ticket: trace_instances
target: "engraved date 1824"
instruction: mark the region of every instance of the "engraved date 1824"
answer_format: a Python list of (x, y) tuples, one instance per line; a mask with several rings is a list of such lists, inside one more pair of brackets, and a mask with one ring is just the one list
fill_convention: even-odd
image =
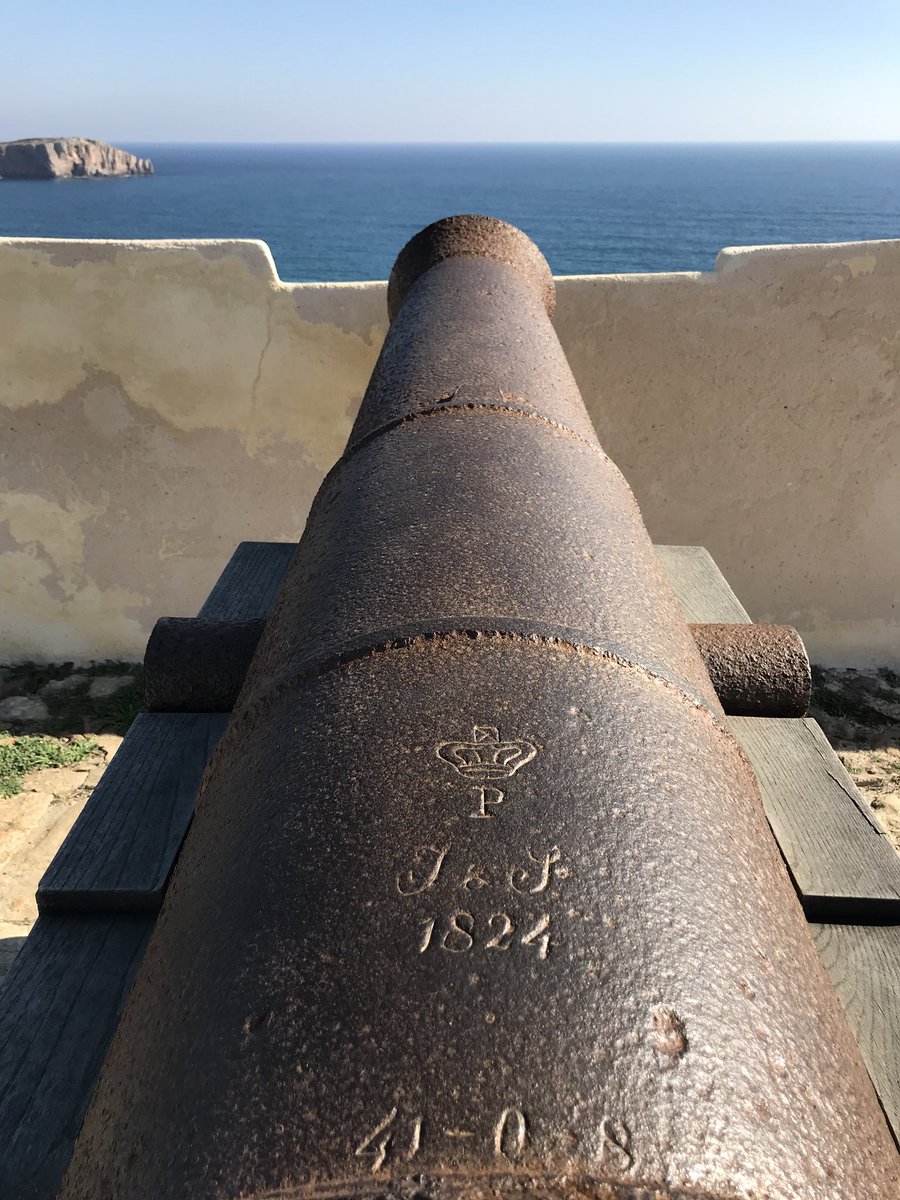
[(503, 911), (491, 915), (479, 926), (473, 914), (465, 910), (458, 910), (445, 918), (427, 917), (421, 923), (422, 934), (418, 949), (421, 954), (435, 947), (446, 952), (456, 954), (464, 953), (478, 945), (487, 950), (506, 951), (515, 943), (534, 948), (539, 959), (546, 959), (550, 951), (550, 914), (542, 914), (535, 919), (531, 918), (517, 928), (511, 916)]

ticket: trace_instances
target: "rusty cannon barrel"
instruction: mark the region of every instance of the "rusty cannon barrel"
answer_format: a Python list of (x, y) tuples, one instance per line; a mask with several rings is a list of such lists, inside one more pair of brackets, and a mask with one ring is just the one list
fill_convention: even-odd
[(455, 217), (425, 229), (400, 254), (389, 285), (392, 325), (343, 456), (325, 480), (211, 766), (164, 907), (108, 1055), (63, 1188), (62, 1200), (214, 1200), (308, 1198), (688, 1200), (865, 1200), (897, 1194), (897, 1151), (766, 824), (754, 775), (723, 722), (721, 706), (623, 478), (601, 449), (550, 321), (554, 281), (539, 251), (520, 231), (485, 217)]

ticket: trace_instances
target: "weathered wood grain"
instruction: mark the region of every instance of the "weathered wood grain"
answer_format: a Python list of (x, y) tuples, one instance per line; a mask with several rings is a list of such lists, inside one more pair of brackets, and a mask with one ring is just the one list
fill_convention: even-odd
[[(820, 920), (884, 920), (900, 914), (900, 859), (816, 722), (810, 719), (731, 717), (727, 722), (750, 760), (759, 782), (767, 817), (796, 884), (809, 918)], [(744, 622), (749, 619), (708, 552), (700, 547), (657, 546), (657, 550), (689, 622)]]
[(821, 921), (900, 919), (900, 859), (815, 721), (808, 719), (733, 717), (727, 721), (747, 755), (759, 780), (766, 814), (796, 884), (808, 918)]
[(709, 552), (704, 547), (656, 545), (656, 550), (689, 623), (745, 623), (751, 621), (749, 616), (728, 584)]
[(38, 907), (42, 913), (104, 911), (156, 912), (161, 907), (165, 886), (191, 820), (204, 769), (227, 725), (228, 714), (140, 713), (39, 884), (37, 894)]
[(296, 543), (260, 542), (245, 541), (240, 543), (198, 613), (199, 617), (226, 619), (253, 619), (269, 615), (291, 559), (296, 549)]
[(900, 1141), (900, 926), (813, 924), (810, 929), (840, 997), (870, 1075), (895, 1137)]
[(67, 916), (40, 916), (0, 990), (0, 1196), (5, 1200), (54, 1200), (108, 1045), (153, 925), (153, 918), (99, 915), (85, 917)]

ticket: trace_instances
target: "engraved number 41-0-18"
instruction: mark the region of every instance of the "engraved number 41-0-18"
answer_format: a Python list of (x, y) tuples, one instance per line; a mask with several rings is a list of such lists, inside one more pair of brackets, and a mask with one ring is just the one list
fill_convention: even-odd
[[(398, 1115), (398, 1108), (395, 1104), (355, 1148), (354, 1156), (371, 1159), (370, 1166), (371, 1173), (377, 1173), (386, 1162), (410, 1161), (418, 1154), (424, 1142), (422, 1114), (406, 1117)], [(492, 1148), (495, 1154), (514, 1162), (523, 1154), (528, 1141), (528, 1132), (525, 1114), (519, 1108), (504, 1108), (492, 1130)], [(451, 1128), (433, 1130), (432, 1134), (455, 1140), (477, 1139), (478, 1135), (474, 1130)]]

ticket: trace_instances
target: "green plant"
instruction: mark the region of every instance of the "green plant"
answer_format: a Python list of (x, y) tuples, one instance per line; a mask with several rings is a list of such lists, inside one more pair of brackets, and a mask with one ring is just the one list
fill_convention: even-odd
[(34, 770), (49, 767), (71, 766), (89, 756), (97, 747), (96, 739), (89, 737), (73, 741), (38, 735), (13, 736), (4, 732), (0, 737), (0, 796), (12, 796), (21, 789), (24, 776)]
[(83, 709), (90, 718), (95, 729), (107, 730), (124, 736), (137, 715), (143, 708), (143, 681), (142, 672), (138, 669), (132, 682), (107, 697), (96, 699), (87, 698)]

